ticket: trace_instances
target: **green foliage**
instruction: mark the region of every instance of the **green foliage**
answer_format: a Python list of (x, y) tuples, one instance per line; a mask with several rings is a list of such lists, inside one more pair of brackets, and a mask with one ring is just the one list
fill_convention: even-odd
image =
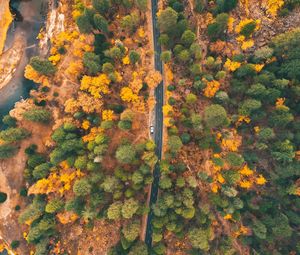
[(195, 32), (194, 34), (191, 30), (188, 30), (184, 31), (184, 32), (181, 37), (181, 41), (186, 47), (190, 47), (193, 42), (195, 41), (196, 37)]
[(42, 75), (52, 75), (56, 72), (56, 68), (49, 60), (45, 59), (41, 59), (40, 57), (36, 56), (31, 58), (29, 63), (33, 68), (35, 70)]
[(51, 119), (51, 112), (45, 109), (33, 108), (29, 110), (28, 110), (25, 112), (23, 114), (24, 119), (31, 121), (40, 123), (45, 124), (49, 123)]
[(226, 31), (229, 17), (229, 15), (225, 13), (223, 13), (218, 15), (217, 16), (215, 20), (216, 20), (215, 22), (208, 25), (207, 30), (208, 35), (211, 41), (215, 41), (218, 39), (223, 40), (225, 39), (225, 35), (224, 31)]
[(41, 196), (36, 196), (31, 204), (27, 207), (26, 208), (19, 217), (19, 222), (23, 224), (24, 223), (29, 220), (32, 221), (33, 221), (39, 218), (44, 212), (46, 204), (44, 200)]
[(43, 163), (35, 167), (32, 173), (33, 177), (37, 180), (44, 178), (46, 178), (49, 173), (49, 172), (51, 165), (50, 163)]
[(129, 55), (130, 63), (134, 64), (138, 62), (140, 59), (140, 54), (137, 52), (133, 50), (132, 49), (129, 53)]
[(48, 213), (55, 213), (59, 211), (64, 208), (64, 203), (61, 199), (55, 198), (51, 200), (47, 203), (47, 204), (45, 208), (45, 211)]
[(244, 162), (244, 160), (242, 156), (236, 153), (231, 152), (226, 155), (226, 159), (231, 166), (236, 167), (240, 167)]
[(172, 31), (176, 25), (177, 24), (178, 14), (175, 10), (170, 7), (165, 8), (167, 9), (162, 10), (157, 20), (159, 28), (160, 28), (161, 32), (165, 32), (167, 33)]
[(5, 115), (2, 120), (3, 124), (8, 126), (9, 127), (16, 127), (17, 120), (13, 117), (12, 117), (9, 115)]
[(12, 249), (17, 249), (19, 247), (20, 243), (20, 241), (18, 240), (13, 240), (10, 245)]
[(4, 130), (0, 132), (0, 139), (7, 142), (14, 142), (22, 140), (26, 138), (30, 135), (30, 132), (23, 128), (10, 128), (5, 130)]
[(96, 75), (101, 69), (100, 61), (100, 57), (92, 52), (85, 52), (83, 58), (83, 63), (85, 68), (86, 68), (89, 75)]
[(99, 14), (95, 14), (93, 18), (96, 29), (97, 29), (103, 32), (104, 33), (108, 33), (109, 29), (108, 31), (108, 22), (103, 16)]
[(116, 152), (116, 157), (119, 162), (125, 164), (133, 163), (136, 157), (136, 153), (135, 150), (132, 145), (122, 145), (120, 146), (119, 146)]
[(16, 152), (17, 151), (17, 147), (13, 146), (15, 145), (7, 144), (2, 144), (4, 145), (0, 145), (0, 159), (4, 159), (12, 157)]
[(138, 9), (142, 11), (146, 11), (147, 10), (147, 6), (148, 2), (147, 0), (135, 0), (135, 3)]
[(145, 243), (144, 243), (140, 241), (138, 241), (138, 242), (134, 244), (131, 248), (129, 253), (127, 254), (130, 255), (148, 255), (149, 253), (148, 254), (148, 249)]
[(111, 4), (110, 0), (92, 0), (92, 4), (93, 6), (100, 14), (105, 15), (106, 15), (110, 8), (111, 8)]
[(118, 201), (115, 202), (109, 206), (107, 213), (107, 215), (108, 219), (113, 220), (119, 220), (121, 217), (121, 210), (123, 205), (122, 202)]
[(138, 13), (136, 12), (132, 12), (130, 15), (126, 15), (126, 16), (122, 18), (121, 23), (121, 27), (131, 33), (135, 32), (140, 22), (140, 17)]
[(255, 30), (256, 26), (256, 22), (255, 21), (251, 21), (253, 22), (250, 22), (243, 26), (240, 32), (241, 35), (245, 36), (245, 38), (249, 38)]
[(168, 147), (170, 151), (174, 153), (178, 152), (181, 148), (182, 146), (182, 142), (180, 138), (180, 137), (174, 135), (169, 137), (168, 138)]
[(163, 61), (165, 63), (171, 62), (170, 61), (172, 57), (172, 52), (167, 50), (162, 52), (160, 57), (161, 61)]
[(91, 190), (91, 186), (86, 178), (81, 178), (83, 179), (76, 180), (73, 186), (73, 192), (74, 192), (76, 196), (85, 196), (89, 194), (90, 194)]
[(204, 113), (204, 120), (206, 123), (208, 127), (213, 128), (217, 127), (221, 127), (227, 124), (228, 122), (226, 110), (221, 105), (215, 104), (213, 104), (205, 108)]
[(209, 241), (209, 235), (207, 230), (205, 230), (198, 228), (194, 228), (189, 231), (188, 236), (191, 243), (194, 248), (200, 249), (204, 251), (208, 251), (209, 249), (209, 244), (208, 239)]
[(139, 203), (135, 200), (132, 198), (125, 200), (121, 210), (121, 215), (122, 213), (123, 218), (127, 219), (131, 219), (138, 210), (139, 208)]
[(137, 221), (133, 221), (132, 223), (128, 223), (122, 230), (122, 232), (126, 240), (129, 240), (127, 241), (132, 242), (138, 237), (140, 229), (140, 223)]

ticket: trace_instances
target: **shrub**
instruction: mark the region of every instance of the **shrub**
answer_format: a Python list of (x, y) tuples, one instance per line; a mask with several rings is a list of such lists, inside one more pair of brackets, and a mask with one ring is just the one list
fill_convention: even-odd
[(256, 22), (255, 21), (251, 21), (253, 22), (248, 23), (244, 26), (242, 28), (240, 32), (240, 34), (246, 37), (247, 38), (249, 38), (255, 30), (256, 26)]
[(23, 113), (23, 117), (27, 120), (35, 122), (37, 122), (45, 124), (49, 123), (51, 119), (51, 112), (45, 109), (44, 109), (32, 108), (34, 109), (27, 110), (27, 111)]
[(52, 75), (56, 72), (56, 68), (55, 67), (49, 60), (43, 59), (40, 58), (36, 56), (31, 58), (29, 64), (39, 73), (43, 75)]
[(178, 14), (175, 10), (170, 7), (167, 7), (167, 8), (161, 11), (159, 16), (158, 17), (158, 25), (161, 31), (164, 32), (169, 32), (173, 30), (177, 23), (178, 15)]
[(204, 113), (204, 120), (206, 123), (208, 127), (212, 128), (216, 127), (220, 127), (226, 125), (228, 121), (226, 110), (220, 105), (217, 104), (213, 104), (205, 108)]
[(123, 145), (119, 146), (116, 152), (116, 157), (119, 162), (122, 163), (126, 164), (131, 163), (135, 160), (136, 154), (135, 149), (130, 145)]
[(90, 194), (91, 190), (91, 186), (88, 181), (88, 180), (83, 178), (79, 180), (76, 180), (73, 186), (73, 192), (74, 192), (76, 196), (85, 196), (89, 194)]
[(14, 240), (10, 243), (12, 244), (10, 245), (12, 249), (17, 249), (19, 247), (20, 243), (20, 241), (18, 240)]

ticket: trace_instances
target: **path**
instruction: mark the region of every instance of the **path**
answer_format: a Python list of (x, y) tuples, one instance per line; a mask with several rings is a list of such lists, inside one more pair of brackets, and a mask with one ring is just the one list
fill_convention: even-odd
[[(164, 98), (164, 93), (163, 80), (155, 90), (156, 103), (155, 110), (155, 130), (154, 139), (156, 146), (156, 154), (159, 160), (161, 160), (162, 152), (163, 128), (163, 115), (162, 110)], [(150, 248), (152, 244), (152, 226), (153, 212), (152, 207), (155, 203), (157, 199), (159, 185), (160, 171), (159, 166), (159, 162), (155, 166), (153, 174), (154, 179), (151, 187), (150, 202), (149, 204), (150, 210), (147, 221), (147, 225), (145, 241)], [(154, 57), (155, 69), (162, 73), (163, 71), (162, 63), (160, 59), (161, 50), (160, 46), (158, 42), (159, 34), (159, 30), (156, 17), (156, 14), (158, 10), (158, 4), (157, 0), (151, 0), (152, 26), (153, 24), (153, 40), (155, 56)]]

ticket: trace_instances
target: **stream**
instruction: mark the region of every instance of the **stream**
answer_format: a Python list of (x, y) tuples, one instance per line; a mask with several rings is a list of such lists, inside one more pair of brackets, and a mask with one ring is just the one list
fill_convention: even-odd
[(8, 31), (4, 49), (5, 50), (11, 47), (14, 41), (15, 35), (21, 35), (24, 39), (26, 47), (22, 58), (11, 81), (0, 91), (0, 121), (13, 107), (16, 102), (23, 98), (27, 98), (31, 89), (33, 89), (36, 85), (31, 81), (24, 78), (24, 69), (31, 56), (38, 55), (39, 51), (38, 46), (38, 41), (36, 38), (41, 28), (43, 27), (47, 12), (48, 4), (48, 0), (10, 0), (10, 7), (15, 16), (15, 20), (10, 26)]

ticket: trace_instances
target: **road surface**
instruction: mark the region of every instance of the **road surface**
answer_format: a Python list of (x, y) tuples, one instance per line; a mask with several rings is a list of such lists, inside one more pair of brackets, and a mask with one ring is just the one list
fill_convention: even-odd
[[(163, 129), (163, 115), (162, 111), (164, 96), (164, 91), (163, 80), (155, 90), (156, 103), (155, 110), (155, 128), (154, 139), (156, 146), (156, 154), (160, 162), (162, 153)], [(145, 241), (150, 248), (152, 244), (152, 224), (153, 214), (152, 205), (156, 203), (158, 193), (160, 173), (159, 164), (157, 163), (154, 169), (153, 175), (154, 179), (151, 187), (150, 204), (149, 202), (150, 211), (148, 216)], [(159, 31), (157, 22), (156, 15), (158, 9), (158, 5), (157, 0), (151, 0), (152, 12), (153, 34), (153, 38), (155, 57), (155, 69), (162, 73), (163, 69), (162, 63), (160, 59), (161, 48), (158, 42), (159, 35)]]

